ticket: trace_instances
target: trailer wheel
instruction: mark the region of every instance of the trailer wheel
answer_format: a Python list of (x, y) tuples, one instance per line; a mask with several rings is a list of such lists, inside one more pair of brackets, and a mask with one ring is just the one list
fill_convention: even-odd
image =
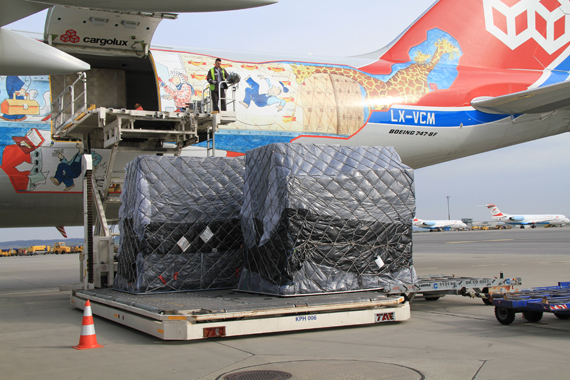
[(435, 301), (439, 299), (441, 297), (437, 296), (424, 296), (424, 299), (427, 301)]
[(506, 307), (495, 306), (494, 312), (495, 312), (496, 319), (502, 324), (507, 325), (511, 324), (515, 319), (516, 314), (515, 313), (512, 309), (504, 308)]
[(566, 320), (570, 318), (570, 315), (567, 314), (555, 313), (554, 314), (557, 318), (562, 320)]
[(543, 312), (539, 311), (524, 311), (523, 313), (522, 311), (523, 318), (527, 320), (528, 322), (535, 323), (539, 322), (542, 318), (543, 316)]

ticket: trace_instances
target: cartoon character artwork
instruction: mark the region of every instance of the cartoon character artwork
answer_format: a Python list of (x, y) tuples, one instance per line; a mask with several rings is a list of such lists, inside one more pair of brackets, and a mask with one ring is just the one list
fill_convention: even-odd
[(37, 90), (30, 94), (30, 89), (31, 81), (30, 77), (25, 77), (25, 81), (17, 76), (7, 76), (5, 80), (7, 98), (3, 100), (0, 106), (2, 114), (0, 118), (6, 121), (22, 121), (26, 119), (28, 115), (39, 115), (40, 109), (38, 102), (30, 97), (37, 95)]
[(170, 100), (174, 100), (175, 105), (180, 112), (183, 108), (187, 107), (187, 103), (191, 103), (191, 99), (194, 94), (194, 89), (192, 85), (188, 83), (188, 77), (185, 73), (179, 72), (175, 72), (171, 77), (168, 84), (165, 84), (159, 77), (159, 83), (162, 89), (166, 94), (162, 95), (162, 98)]
[(241, 105), (248, 109), (252, 100), (257, 107), (264, 107), (273, 105), (277, 105), (277, 111), (282, 111), (286, 103), (285, 100), (278, 97), (280, 94), (289, 92), (289, 89), (280, 80), (279, 82), (281, 87), (278, 87), (272, 84), (270, 79), (267, 78), (262, 75), (258, 75), (258, 78), (266, 81), (268, 88), (267, 93), (260, 93), (260, 84), (255, 81), (254, 79), (249, 76), (245, 79), (249, 86), (249, 87), (245, 89), (245, 96), (243, 101), (239, 101)]
[(50, 132), (37, 129), (32, 127), (24, 136), (13, 136), (12, 139), (15, 143), (6, 146), (2, 152), (2, 161), (1, 168), (8, 176), (16, 191), (27, 191), (34, 190), (38, 184), (45, 184), (46, 174), (42, 171), (43, 161), (42, 146), (48, 144)]
[[(49, 178), (55, 186), (60, 186), (62, 183), (66, 186), (63, 191), (68, 191), (75, 187), (74, 179), (79, 177), (82, 172), (82, 157), (83, 153), (81, 147), (81, 142), (76, 145), (78, 152), (69, 160), (63, 155), (64, 151), (63, 149), (56, 149), (52, 154), (53, 157), (59, 158), (60, 162), (57, 167), (55, 175)], [(93, 165), (96, 169), (102, 159), (101, 155), (95, 153), (93, 156)]]
[[(416, 40), (402, 51), (407, 52), (407, 59), (398, 59), (397, 63), (381, 62), (380, 68), (372, 65), (356, 67), (341, 64), (311, 63), (295, 61), (279, 61), (251, 63), (224, 60), (225, 64), (243, 78), (228, 96), (230, 109), (235, 111), (235, 122), (221, 125), (216, 135), (216, 149), (225, 150), (228, 154), (241, 153), (264, 144), (293, 141), (300, 136), (349, 139), (359, 133), (368, 122), (390, 122), (392, 107), (399, 105), (420, 105), (434, 106), (443, 97), (450, 97), (453, 92), (448, 90), (454, 85), (459, 74), (457, 69), (463, 52), (457, 39), (447, 32), (433, 27), (422, 40)], [(172, 76), (171, 82), (182, 83), (186, 77), (174, 77), (179, 72), (186, 73), (190, 85), (197, 89), (193, 97), (195, 101), (202, 98), (200, 88), (204, 88), (206, 73), (204, 69), (213, 63), (213, 58), (189, 53), (180, 53), (177, 57), (168, 52), (153, 52), (157, 76)], [(162, 110), (169, 110), (174, 106), (172, 101), (161, 103)], [(161, 84), (161, 93), (166, 94), (165, 85)], [(206, 147), (206, 141), (196, 145)]]

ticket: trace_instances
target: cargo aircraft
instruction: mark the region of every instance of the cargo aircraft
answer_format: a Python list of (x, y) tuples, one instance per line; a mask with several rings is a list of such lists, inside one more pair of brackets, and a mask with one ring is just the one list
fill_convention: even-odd
[[(203, 51), (149, 45), (159, 21), (178, 17), (173, 12), (209, 11), (265, 5), (277, 0), (194, 1), (96, 0), (46, 0), (36, 3), (19, 0), (0, 18), (1, 26), (49, 6), (43, 41), (24, 40), (16, 33), (1, 28), (0, 93), (0, 227), (74, 226), (83, 224), (82, 192), (80, 158), (86, 150), (92, 154), (95, 176), (105, 178), (111, 150), (90, 146), (90, 141), (83, 141), (83, 146), (54, 137), (51, 122), (52, 102), (77, 74), (63, 74), (85, 69), (90, 93), (100, 94), (94, 108), (134, 109), (137, 102), (156, 112), (175, 112), (203, 95), (208, 71), (219, 56), (225, 69), (242, 77), (235, 95), (235, 122), (220, 126), (216, 134), (216, 155), (238, 156), (255, 147), (276, 142), (394, 146), (406, 165), (419, 168), (570, 131), (570, 80), (570, 0), (438, 0), (388, 46), (361, 56), (338, 58), (267, 56), (258, 53)], [(182, 149), (182, 155), (206, 155), (206, 141)], [(375, 37), (367, 36), (373, 46)]]
[(444, 228), (457, 229), (463, 229), (468, 228), (466, 224), (459, 220), (425, 220), (414, 218), (413, 223), (414, 226), (420, 228), (427, 228), (433, 230), (443, 230)]
[(485, 206), (491, 211), (492, 219), (507, 224), (514, 225), (518, 225), (522, 228), (528, 227), (535, 228), (537, 224), (562, 226), (570, 223), (570, 219), (564, 215), (558, 214), (552, 215), (548, 214), (544, 215), (536, 214), (523, 214), (515, 215), (502, 213), (495, 204), (489, 204)]

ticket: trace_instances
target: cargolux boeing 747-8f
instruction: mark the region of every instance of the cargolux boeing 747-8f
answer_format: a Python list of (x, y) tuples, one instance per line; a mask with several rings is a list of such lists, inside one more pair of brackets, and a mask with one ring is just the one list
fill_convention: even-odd
[(564, 215), (556, 214), (551, 215), (549, 214), (544, 215), (536, 214), (528, 215), (530, 214), (521, 214), (515, 215), (502, 213), (495, 204), (489, 204), (485, 206), (491, 211), (492, 219), (506, 224), (515, 225), (520, 225), (523, 229), (526, 225), (535, 228), (536, 224), (549, 225), (547, 224), (561, 226), (566, 224), (570, 224), (570, 219)]
[[(2, 13), (1, 26), (49, 6), (43, 41), (33, 41), (8, 30), (1, 29), (0, 86), (0, 227), (83, 225), (81, 154), (91, 152), (95, 177), (104, 182), (108, 167), (133, 158), (111, 158), (111, 149), (95, 145), (94, 139), (83, 139), (82, 147), (54, 136), (50, 122), (51, 103), (73, 79), (60, 74), (86, 70), (89, 94), (100, 94), (94, 112), (100, 107), (133, 110), (137, 102), (158, 113), (176, 112), (203, 95), (208, 71), (218, 56), (227, 72), (238, 73), (241, 79), (235, 95), (235, 121), (220, 126), (215, 135), (216, 155), (238, 156), (257, 146), (278, 142), (394, 146), (404, 162), (414, 169), (570, 131), (570, 83), (567, 79), (570, 62), (570, 0), (438, 0), (423, 15), (388, 46), (365, 55), (346, 58), (294, 58), (237, 52), (201, 51), (150, 46), (151, 37), (161, 19), (178, 17), (173, 12), (220, 10), (229, 4), (234, 8), (264, 5), (278, 0), (193, 0), (183, 1), (113, 0), (43, 0), (41, 4), (19, 0)], [(206, 141), (182, 149), (182, 155), (206, 154)], [(42, 59), (34, 57), (35, 47), (41, 45)], [(117, 138), (117, 147), (134, 142)], [(160, 138), (151, 146), (161, 148)], [(373, 47), (374, 36), (368, 36)]]

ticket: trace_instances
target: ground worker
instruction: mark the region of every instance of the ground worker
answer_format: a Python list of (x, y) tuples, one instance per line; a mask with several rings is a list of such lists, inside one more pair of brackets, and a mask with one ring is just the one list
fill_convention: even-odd
[(221, 66), (221, 58), (216, 58), (215, 62), (215, 66), (209, 70), (207, 77), (208, 83), (210, 83), (210, 89), (212, 101), (213, 111), (212, 113), (217, 113), (221, 110), (226, 111), (225, 91), (227, 87), (227, 84), (221, 82), (225, 81), (228, 75), (226, 71)]

